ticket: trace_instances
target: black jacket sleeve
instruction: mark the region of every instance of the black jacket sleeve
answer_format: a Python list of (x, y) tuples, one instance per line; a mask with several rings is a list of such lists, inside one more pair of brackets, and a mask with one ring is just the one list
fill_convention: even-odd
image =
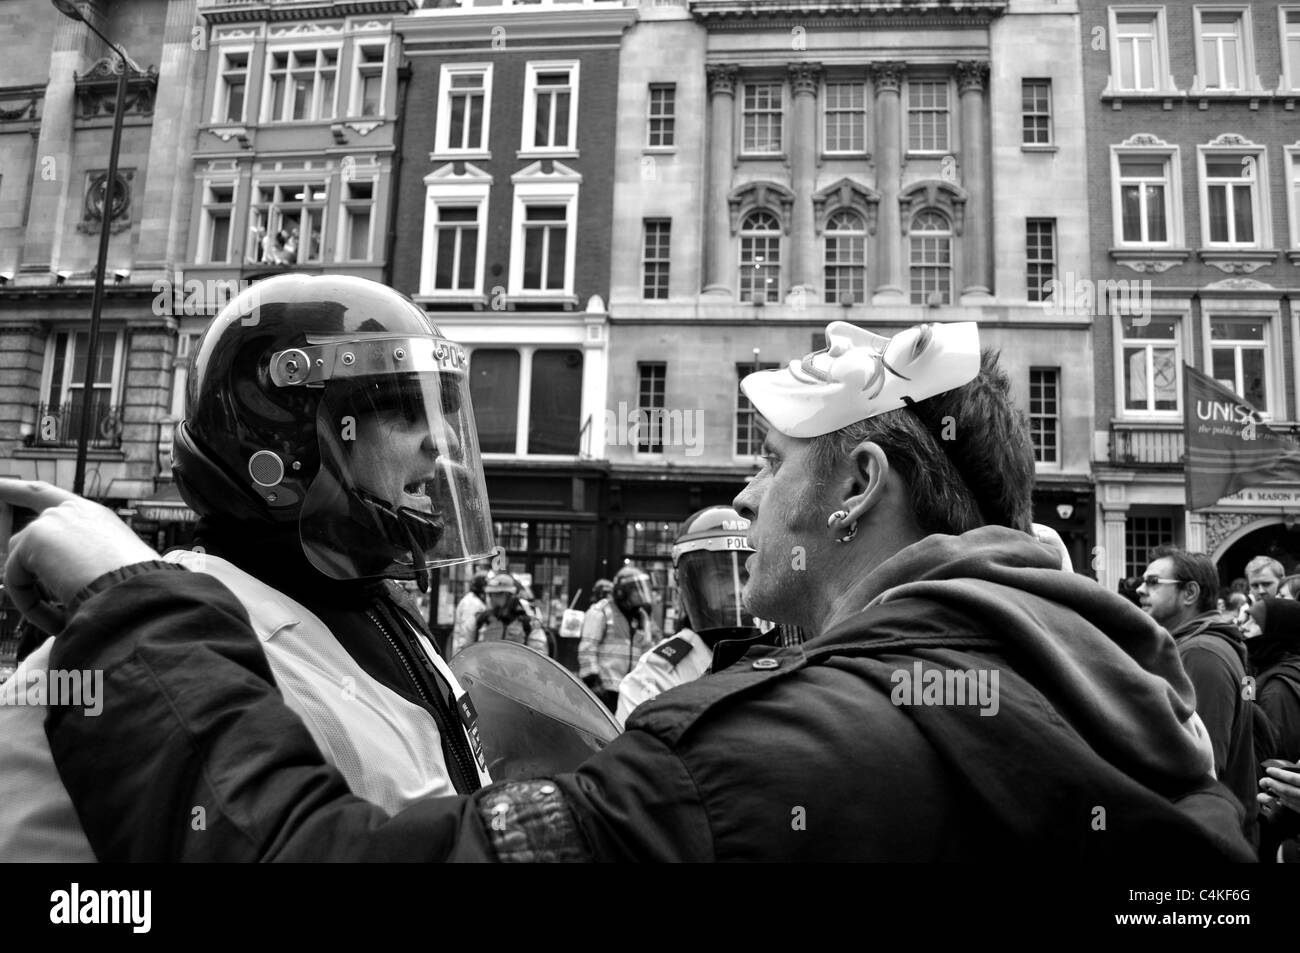
[(350, 792), (344, 779), (323, 757), (300, 718), (283, 703), (264, 653), (240, 602), (219, 582), (202, 574), (157, 571), (123, 576), (85, 600), (54, 648), (52, 667), (104, 670), (104, 707), (98, 718), (72, 707), (51, 709), (45, 724), (54, 758), (96, 855), (104, 861), (293, 861), (698, 860), (711, 858), (712, 840), (699, 793), (679, 758), (653, 734), (629, 731), (570, 776), (493, 785), (470, 797), (433, 798), (415, 803), (392, 817)]
[(53, 668), (104, 670), (104, 707), (97, 717), (73, 707), (50, 707), (46, 728), (54, 758), (96, 855), (104, 861), (212, 860), (389, 860), (482, 859), (489, 855), (483, 824), (464, 798), (438, 798), (422, 802), (391, 818), (381, 809), (351, 794), (342, 776), (326, 762), (300, 718), (284, 704), (258, 640), (239, 601), (221, 583), (200, 573), (156, 572), (126, 576), (85, 599), (53, 650)]

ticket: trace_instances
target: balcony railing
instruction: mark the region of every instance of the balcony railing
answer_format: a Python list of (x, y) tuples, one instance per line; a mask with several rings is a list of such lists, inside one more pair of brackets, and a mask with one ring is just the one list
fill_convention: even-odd
[[(82, 422), (83, 401), (73, 400), (60, 405), (37, 404), (36, 426), (31, 445), (36, 447), (55, 448), (75, 448), (78, 444)], [(102, 400), (92, 399), (90, 410), (92, 417), (88, 447), (94, 449), (116, 449), (120, 447), (123, 421), (122, 408), (110, 405)]]
[(1110, 432), (1110, 464), (1118, 466), (1149, 468), (1179, 468), (1183, 466), (1184, 454), (1184, 434), (1181, 424), (1171, 427), (1147, 426), (1111, 423)]

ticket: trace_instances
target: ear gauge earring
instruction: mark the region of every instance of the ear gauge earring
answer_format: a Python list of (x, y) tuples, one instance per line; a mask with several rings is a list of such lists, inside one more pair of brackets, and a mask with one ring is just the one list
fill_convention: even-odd
[[(833, 512), (828, 519), (827, 524), (828, 528), (833, 526), (837, 523), (841, 523), (847, 520), (849, 513), (843, 509)], [(857, 523), (855, 520), (850, 526), (848, 535), (841, 537), (835, 537), (836, 543), (847, 543), (855, 538), (857, 530)]]

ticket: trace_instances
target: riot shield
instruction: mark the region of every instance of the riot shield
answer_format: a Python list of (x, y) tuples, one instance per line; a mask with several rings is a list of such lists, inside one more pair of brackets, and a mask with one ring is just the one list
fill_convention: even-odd
[(542, 777), (573, 770), (620, 734), (621, 727), (594, 694), (567, 670), (548, 657), (517, 643), (498, 640), (470, 644), (449, 661), (453, 673), (470, 698), (477, 714), (478, 730), (488, 770), (494, 782)]

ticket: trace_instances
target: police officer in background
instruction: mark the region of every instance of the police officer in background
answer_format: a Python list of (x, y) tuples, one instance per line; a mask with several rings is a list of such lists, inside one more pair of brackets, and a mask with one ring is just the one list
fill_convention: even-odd
[(597, 602), (588, 610), (584, 619), (579, 647), (579, 676), (612, 712), (616, 710), (620, 683), (633, 668), (636, 660), (653, 646), (654, 641), (648, 609), (652, 603), (650, 578), (643, 570), (628, 564), (616, 573), (613, 582), (613, 594)]
[(479, 613), (474, 630), (466, 643), (455, 647), (454, 651), (458, 652), (471, 642), (502, 640), (523, 644), (545, 655), (550, 655), (547, 638), (539, 619), (527, 609), (520, 596), (520, 589), (517, 582), (509, 573), (499, 572), (493, 574), (486, 586), (488, 607)]
[(715, 645), (722, 640), (751, 639), (761, 634), (752, 615), (742, 606), (741, 591), (749, 575), (744, 562), (754, 551), (746, 539), (750, 522), (728, 506), (711, 506), (689, 516), (671, 551), (677, 578), (677, 591), (684, 615), (684, 627), (643, 655), (620, 685), (616, 716), (622, 725), (636, 707), (672, 687), (689, 682), (709, 671)]

